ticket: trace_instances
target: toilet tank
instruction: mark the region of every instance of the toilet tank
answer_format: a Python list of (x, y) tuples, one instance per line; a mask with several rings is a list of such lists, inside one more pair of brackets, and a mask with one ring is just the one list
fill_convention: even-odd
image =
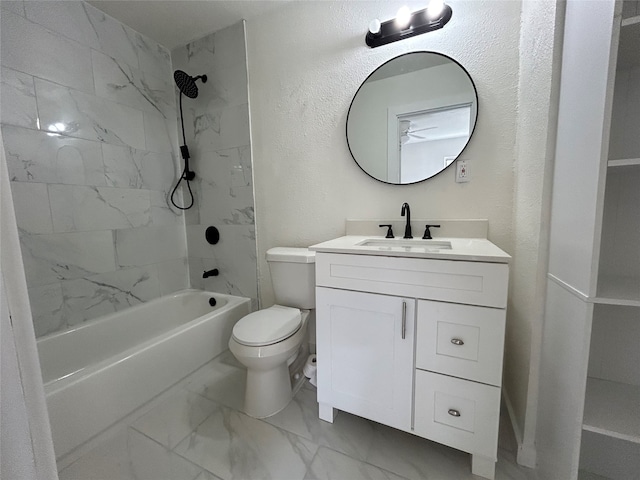
[(276, 304), (303, 309), (315, 309), (315, 252), (310, 251), (306, 248), (276, 247), (268, 250), (266, 254), (275, 295)]

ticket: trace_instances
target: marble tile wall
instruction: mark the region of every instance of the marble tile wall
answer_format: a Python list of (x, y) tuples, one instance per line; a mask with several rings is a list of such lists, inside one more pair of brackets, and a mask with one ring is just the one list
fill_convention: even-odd
[(169, 51), (82, 1), (0, 1), (0, 81), (0, 123), (10, 174), (36, 334), (41, 335), (187, 287), (189, 282), (184, 215), (169, 208), (166, 199), (176, 179), (177, 156), (176, 104)]
[[(191, 155), (191, 165), (197, 176), (192, 184), (196, 204), (186, 215), (186, 230), (189, 256), (190, 280), (193, 287), (250, 297), (256, 309), (258, 302), (255, 221), (249, 122), (248, 91), (244, 22), (232, 26), (173, 50), (171, 54), (174, 69), (180, 69), (192, 76), (207, 74), (208, 83), (197, 83), (200, 95), (195, 99), (183, 98), (185, 134)], [(207, 226), (216, 226), (220, 232), (220, 242), (216, 245), (209, 245), (204, 238)], [(221, 273), (218, 277), (202, 278), (202, 272), (217, 267)]]

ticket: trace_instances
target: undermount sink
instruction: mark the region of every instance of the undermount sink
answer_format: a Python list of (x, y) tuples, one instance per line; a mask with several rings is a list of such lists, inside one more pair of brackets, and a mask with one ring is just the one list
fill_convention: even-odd
[(356, 244), (357, 246), (376, 247), (382, 250), (405, 251), (412, 251), (421, 252), (428, 251), (451, 250), (452, 246), (450, 241), (429, 240), (419, 239), (382, 239), (376, 238), (374, 239), (366, 239), (363, 241)]

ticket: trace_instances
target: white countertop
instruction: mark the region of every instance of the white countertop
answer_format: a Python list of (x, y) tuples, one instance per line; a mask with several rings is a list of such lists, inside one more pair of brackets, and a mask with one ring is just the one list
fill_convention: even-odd
[[(509, 263), (511, 256), (486, 239), (480, 238), (453, 238), (437, 237), (430, 241), (423, 240), (418, 237), (406, 240), (400, 237), (393, 239), (387, 239), (383, 236), (348, 235), (311, 246), (308, 249), (319, 252), (403, 257), (432, 259), (455, 260), (500, 263)], [(378, 245), (361, 245), (367, 243), (378, 243)], [(442, 248), (445, 243), (447, 248)]]

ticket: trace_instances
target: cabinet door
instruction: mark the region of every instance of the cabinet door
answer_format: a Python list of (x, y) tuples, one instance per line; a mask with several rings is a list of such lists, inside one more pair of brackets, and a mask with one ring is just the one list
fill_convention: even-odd
[(398, 297), (341, 290), (318, 287), (316, 291), (317, 325), (318, 393), (318, 402), (397, 428), (407, 430), (411, 428), (414, 353), (415, 309), (415, 300)]

